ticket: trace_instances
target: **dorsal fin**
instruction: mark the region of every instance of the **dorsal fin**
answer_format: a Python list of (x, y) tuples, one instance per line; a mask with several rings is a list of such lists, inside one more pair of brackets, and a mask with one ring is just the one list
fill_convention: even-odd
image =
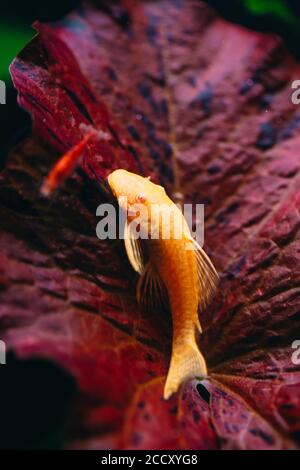
[[(200, 311), (206, 308), (216, 290), (219, 279), (219, 276), (212, 262), (209, 257), (204, 250), (198, 243), (197, 241), (192, 238), (188, 239), (192, 244), (193, 250), (194, 248), (196, 258), (198, 275), (198, 298), (199, 296), (198, 307)], [(200, 333), (201, 331), (201, 325), (200, 327)]]

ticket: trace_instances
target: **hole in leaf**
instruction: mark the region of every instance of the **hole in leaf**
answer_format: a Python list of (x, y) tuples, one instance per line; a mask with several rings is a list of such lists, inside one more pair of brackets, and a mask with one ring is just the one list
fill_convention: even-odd
[(207, 389), (203, 384), (199, 383), (196, 388), (200, 396), (205, 402), (209, 404), (210, 402), (210, 393)]

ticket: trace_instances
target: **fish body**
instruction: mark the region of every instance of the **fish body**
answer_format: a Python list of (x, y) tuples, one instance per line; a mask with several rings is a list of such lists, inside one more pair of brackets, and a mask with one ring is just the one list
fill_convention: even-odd
[[(108, 182), (120, 205), (127, 212), (127, 223), (125, 229), (125, 246), (131, 264), (140, 275), (137, 292), (138, 301), (143, 304), (155, 305), (156, 301), (161, 303), (166, 295), (172, 313), (173, 335), (171, 360), (164, 390), (164, 398), (168, 399), (188, 379), (196, 377), (202, 378), (207, 375), (206, 363), (197, 343), (198, 336), (201, 331), (198, 313), (199, 309), (205, 306), (215, 289), (218, 277), (216, 271), (207, 255), (192, 237), (188, 226), (181, 211), (167, 195), (163, 187), (152, 182), (147, 178), (129, 172), (125, 170), (116, 170), (108, 176)], [(139, 227), (139, 238), (129, 225), (135, 222), (139, 222), (132, 226)]]

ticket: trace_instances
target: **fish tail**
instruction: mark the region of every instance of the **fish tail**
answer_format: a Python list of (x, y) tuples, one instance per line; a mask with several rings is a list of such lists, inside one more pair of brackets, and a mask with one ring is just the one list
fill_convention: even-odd
[(203, 378), (207, 376), (207, 368), (205, 360), (199, 349), (195, 340), (188, 344), (182, 344), (177, 346), (172, 354), (171, 362), (164, 389), (164, 399), (169, 399), (171, 395), (177, 391), (181, 384), (194, 377)]

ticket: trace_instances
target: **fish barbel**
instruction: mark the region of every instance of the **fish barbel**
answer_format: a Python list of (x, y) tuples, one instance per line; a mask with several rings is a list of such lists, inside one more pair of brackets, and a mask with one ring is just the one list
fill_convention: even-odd
[(128, 257), (133, 267), (140, 275), (137, 290), (138, 302), (151, 307), (163, 302), (166, 296), (172, 313), (173, 334), (171, 359), (164, 390), (164, 398), (168, 399), (183, 383), (192, 378), (203, 378), (207, 376), (207, 368), (205, 360), (199, 348), (197, 341), (201, 329), (198, 312), (205, 307), (216, 288), (218, 275), (207, 254), (192, 237), (186, 221), (181, 211), (167, 195), (163, 187), (153, 183), (149, 179), (124, 170), (120, 169), (111, 173), (108, 177), (108, 183), (121, 208), (125, 210), (127, 215), (127, 221), (125, 227), (125, 245)]

